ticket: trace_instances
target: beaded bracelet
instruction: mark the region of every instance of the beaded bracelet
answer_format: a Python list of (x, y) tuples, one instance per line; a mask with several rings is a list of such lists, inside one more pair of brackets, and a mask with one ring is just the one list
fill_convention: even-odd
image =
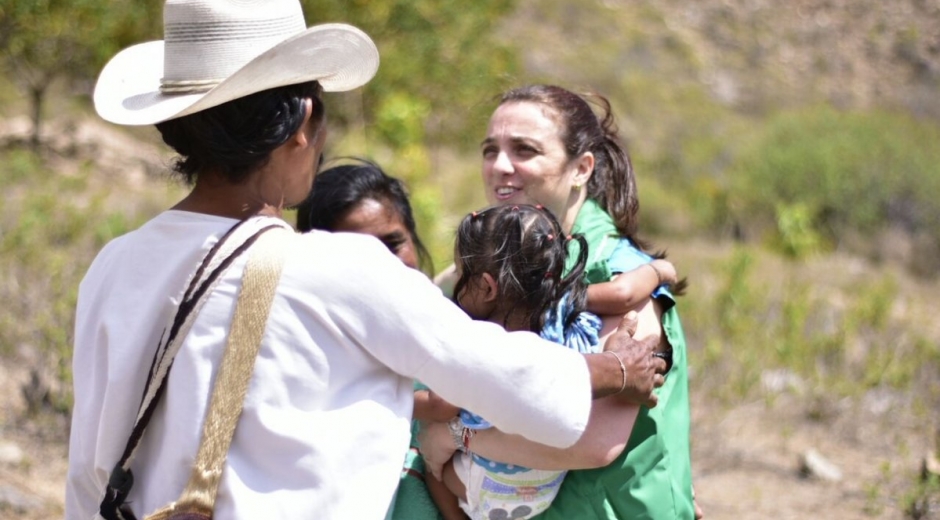
[(610, 353), (616, 358), (620, 365), (622, 376), (622, 385), (618, 393), (623, 392), (627, 385), (627, 373), (626, 368), (620, 356), (616, 352), (610, 351), (604, 351), (605, 354)]
[(462, 441), (463, 451), (469, 453), (470, 449), (469, 444), (476, 431), (468, 427), (464, 427), (462, 433)]

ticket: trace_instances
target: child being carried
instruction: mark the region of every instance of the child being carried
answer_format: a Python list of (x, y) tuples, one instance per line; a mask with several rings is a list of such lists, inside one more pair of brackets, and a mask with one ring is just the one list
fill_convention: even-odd
[[(511, 331), (533, 331), (547, 339), (584, 353), (601, 352), (602, 321), (598, 316), (586, 311), (587, 287), (583, 280), (583, 272), (587, 259), (587, 244), (581, 236), (566, 236), (556, 218), (541, 206), (517, 205), (492, 207), (466, 216), (458, 227), (455, 248), (455, 264), (457, 279), (453, 292), (455, 301), (474, 319), (492, 321)], [(535, 516), (547, 509), (557, 494), (566, 472), (525, 468), (490, 460), (465, 449), (457, 452), (444, 469), (443, 482), (428, 478), (428, 488), (447, 518), (447, 503), (453, 503), (453, 494), (458, 498), (461, 509), (473, 519), (523, 519)], [(487, 421), (466, 409), (448, 423), (456, 444), (467, 447), (473, 431), (491, 427)], [(637, 277), (635, 286), (647, 295), (661, 283), (655, 268), (622, 274)], [(578, 241), (577, 258), (569, 259), (569, 243)]]

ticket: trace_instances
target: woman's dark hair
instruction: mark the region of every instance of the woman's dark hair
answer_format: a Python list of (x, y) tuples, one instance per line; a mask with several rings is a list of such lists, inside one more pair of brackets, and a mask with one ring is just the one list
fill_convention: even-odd
[[(460, 274), (453, 291), (455, 297), (461, 294), (469, 282), (487, 272), (496, 279), (500, 309), (522, 312), (530, 331), (537, 332), (542, 329), (547, 310), (568, 292), (573, 310), (567, 317), (565, 327), (569, 326), (586, 306), (586, 286), (581, 277), (587, 260), (587, 245), (583, 236), (566, 237), (559, 222), (551, 212), (540, 206), (524, 205), (509, 206), (504, 204), (467, 215), (458, 226), (455, 247), (455, 263)], [(566, 278), (562, 276), (571, 240), (579, 242), (577, 262)]]
[(369, 199), (381, 202), (389, 202), (399, 215), (415, 246), (421, 270), (428, 272), (432, 267), (431, 256), (417, 235), (416, 224), (406, 188), (402, 181), (388, 175), (376, 164), (368, 160), (356, 158), (344, 158), (355, 162), (330, 167), (319, 172), (315, 177), (312, 190), (307, 199), (297, 206), (297, 229), (302, 232), (318, 229), (330, 231), (335, 230), (336, 223), (362, 202)]
[(299, 130), (305, 116), (306, 100), (313, 100), (312, 121), (320, 128), (323, 124), (325, 109), (320, 97), (322, 90), (316, 81), (265, 90), (183, 117), (162, 122), (156, 125), (165, 143), (174, 149), (179, 155), (173, 166), (173, 171), (182, 177), (187, 184), (193, 185), (201, 172), (216, 170), (232, 183), (238, 183), (266, 164), (272, 151), (283, 144)]
[[(514, 102), (531, 102), (543, 105), (553, 110), (557, 117), (561, 140), (569, 158), (574, 158), (586, 152), (592, 152), (595, 159), (594, 171), (587, 184), (587, 196), (597, 201), (611, 217), (620, 235), (629, 239), (643, 251), (652, 251), (652, 244), (638, 237), (638, 219), (639, 203), (635, 175), (628, 152), (620, 140), (610, 103), (604, 96), (595, 93), (583, 96), (558, 86), (548, 85), (529, 85), (505, 92), (500, 98), (499, 105)], [(681, 279), (672, 289), (675, 295), (683, 294), (687, 286), (687, 279)], [(651, 254), (657, 258), (665, 258), (665, 251), (656, 251)], [(599, 117), (591, 107), (591, 103), (599, 108)]]

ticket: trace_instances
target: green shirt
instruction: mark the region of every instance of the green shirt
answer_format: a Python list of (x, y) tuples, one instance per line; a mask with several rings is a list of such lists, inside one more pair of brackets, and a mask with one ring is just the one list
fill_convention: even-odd
[[(664, 331), (673, 351), (673, 365), (663, 386), (656, 391), (659, 401), (655, 408), (641, 407), (625, 451), (610, 465), (598, 469), (570, 471), (550, 509), (538, 517), (543, 520), (562, 519), (694, 519), (691, 477), (690, 446), (689, 442), (690, 420), (686, 347), (683, 331), (674, 305), (670, 302), (662, 317)], [(585, 276), (589, 284), (609, 281), (612, 275), (606, 260), (621, 239), (610, 216), (594, 201), (589, 199), (579, 213), (572, 232), (584, 235), (590, 248)]]

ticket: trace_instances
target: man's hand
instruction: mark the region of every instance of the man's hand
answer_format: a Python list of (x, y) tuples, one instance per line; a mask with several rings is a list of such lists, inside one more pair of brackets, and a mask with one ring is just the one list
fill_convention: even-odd
[(435, 422), (433, 423), (422, 423), (418, 438), (421, 453), (424, 459), (426, 468), (436, 479), (441, 480), (443, 467), (452, 457), (456, 450), (453, 437), (446, 423)]
[(637, 328), (637, 313), (631, 311), (622, 319), (618, 328), (608, 339), (605, 345), (605, 351), (612, 351), (620, 358), (626, 371), (626, 385), (623, 391), (619, 393), (618, 397), (628, 402), (647, 406), (651, 408), (656, 406), (658, 398), (652, 391), (665, 383), (664, 375), (667, 367), (665, 360), (653, 355), (660, 338), (650, 337), (640, 341), (632, 338)]

